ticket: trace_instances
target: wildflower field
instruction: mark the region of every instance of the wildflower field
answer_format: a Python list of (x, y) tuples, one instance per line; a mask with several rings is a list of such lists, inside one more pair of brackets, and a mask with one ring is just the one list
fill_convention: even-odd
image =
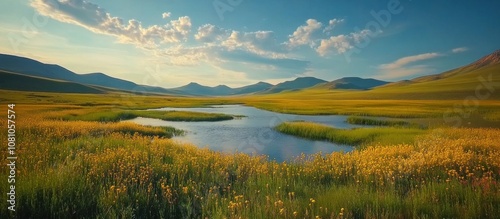
[[(174, 128), (147, 127), (129, 123), (69, 120), (60, 117), (84, 115), (95, 110), (94, 106), (74, 105), (27, 105), (19, 104), (16, 111), (17, 147), (16, 217), (21, 218), (382, 218), (496, 218), (500, 213), (500, 129), (488, 128), (439, 128), (423, 130), (404, 143), (378, 142), (372, 141), (351, 153), (318, 154), (298, 157), (294, 161), (280, 163), (268, 160), (265, 156), (251, 156), (243, 154), (225, 154), (174, 141), (168, 138), (183, 132)], [(12, 214), (7, 208), (8, 203), (4, 201), (0, 204), (0, 218), (6, 218)], [(8, 166), (2, 164), (0, 174), (2, 179), (7, 179)], [(1, 133), (7, 133), (6, 122), (3, 117), (0, 121)], [(7, 186), (6, 180), (1, 180), (2, 194)], [(0, 141), (7, 142), (6, 136), (2, 134)]]

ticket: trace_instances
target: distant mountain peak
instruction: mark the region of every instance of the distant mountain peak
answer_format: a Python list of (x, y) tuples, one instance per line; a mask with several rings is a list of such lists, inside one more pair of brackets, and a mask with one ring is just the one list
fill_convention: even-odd
[(266, 82), (260, 81), (257, 83), (255, 84), (258, 85), (273, 85), (271, 84)]
[(298, 77), (294, 80), (322, 80), (311, 76), (305, 76), (303, 77)]
[(474, 62), (461, 68), (461, 70), (469, 70), (476, 69), (491, 65), (499, 64), (500, 62), (500, 50), (496, 50), (496, 51), (490, 54), (485, 56)]
[(375, 87), (382, 86), (388, 83), (388, 82), (375, 79), (371, 78), (349, 77), (345, 77), (326, 83), (317, 85), (319, 86), (317, 87), (322, 87), (330, 89), (345, 89), (366, 90), (371, 89)]
[(477, 68), (493, 64), (497, 64), (500, 63), (500, 50), (497, 50), (492, 53), (483, 57), (475, 62), (471, 64), (473, 66)]

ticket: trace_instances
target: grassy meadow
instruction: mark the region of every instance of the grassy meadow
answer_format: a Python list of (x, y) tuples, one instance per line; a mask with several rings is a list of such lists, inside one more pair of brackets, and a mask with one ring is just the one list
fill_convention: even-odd
[[(500, 128), (487, 128), (417, 127), (360, 118), (351, 119), (353, 123), (380, 123), (381, 127), (341, 130), (307, 122), (288, 122), (275, 127), (279, 131), (303, 137), (349, 144), (358, 147), (354, 152), (305, 155), (288, 162), (277, 163), (264, 156), (252, 156), (244, 154), (225, 154), (174, 141), (171, 137), (183, 133), (173, 127), (149, 127), (117, 121), (138, 116), (164, 119), (181, 118), (186, 121), (190, 118), (216, 118), (233, 115), (210, 115), (191, 113), (142, 111), (146, 109), (164, 107), (193, 107), (217, 104), (243, 104), (281, 112), (311, 114), (334, 114), (382, 116), (397, 118), (393, 121), (411, 121), (422, 118), (438, 118), (459, 100), (322, 100), (318, 98), (315, 106), (308, 106), (313, 103), (287, 94), (270, 95), (258, 101), (260, 97), (194, 98), (163, 96), (142, 96), (114, 93), (100, 95), (44, 93), (2, 91), (1, 104), (16, 103), (17, 178), (16, 217), (21, 218), (292, 218), (494, 218), (500, 216)], [(483, 100), (474, 112), (480, 116), (496, 118), (500, 103), (494, 100)], [(12, 216), (5, 201), (0, 204), (0, 219)], [(1, 165), (0, 178), (7, 179), (8, 166)], [(0, 132), (7, 133), (4, 116), (0, 121)], [(0, 180), (1, 189), (7, 187), (6, 180)], [(6, 135), (0, 134), (0, 142), (6, 142)]]

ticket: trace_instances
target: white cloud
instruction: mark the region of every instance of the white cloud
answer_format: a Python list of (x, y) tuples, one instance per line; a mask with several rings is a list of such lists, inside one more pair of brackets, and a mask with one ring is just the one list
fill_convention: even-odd
[[(147, 48), (155, 47), (163, 43), (172, 43), (185, 41), (191, 29), (191, 21), (189, 17), (185, 16), (171, 21), (164, 26), (154, 25), (145, 27), (138, 21), (134, 19), (126, 21), (118, 17), (114, 17), (104, 9), (95, 4), (81, 0), (66, 0), (62, 1), (54, 0), (33, 0), (30, 5), (41, 14), (62, 22), (74, 24), (81, 26), (91, 31), (96, 33), (116, 36), (120, 42), (134, 44), (140, 47)], [(161, 16), (165, 17), (165, 13)]]
[(164, 12), (162, 15), (162, 17), (163, 19), (170, 18), (171, 14), (171, 12)]
[(333, 49), (334, 49), (340, 54), (344, 53), (348, 50), (352, 48), (352, 45), (351, 45), (349, 36), (343, 35), (339, 35), (337, 36), (333, 36), (328, 39), (322, 39), (320, 43), (320, 46), (316, 48), (316, 50), (320, 56), (325, 56)]
[(469, 49), (466, 47), (458, 47), (460, 48), (456, 48), (452, 49), (452, 52), (455, 53), (459, 53), (467, 51)]
[(323, 30), (323, 32), (329, 34), (330, 34), (332, 30), (333, 32), (334, 27), (341, 23), (342, 23), (346, 20), (342, 19), (332, 19), (331, 21), (330, 19), (328, 26), (326, 26)]
[(183, 66), (187, 66), (198, 65), (204, 62), (208, 62), (215, 59), (216, 52), (213, 47), (209, 46), (187, 47), (180, 45), (174, 46), (161, 51), (157, 56), (164, 57), (168, 57), (167, 64), (172, 65)]
[(403, 67), (411, 63), (424, 60), (435, 58), (441, 56), (439, 53), (424, 53), (426, 54), (422, 54), (404, 57), (399, 59), (394, 62), (380, 65), (380, 68), (383, 69), (398, 69)]
[(274, 36), (274, 32), (270, 31), (243, 32), (236, 31), (232, 31), (230, 35), (225, 40), (221, 42), (221, 46), (230, 51), (238, 49), (265, 57), (274, 58), (285, 58), (286, 56), (282, 51), (280, 44), (276, 40)]
[(221, 41), (229, 36), (230, 32), (230, 31), (224, 29), (219, 27), (217, 27), (211, 24), (206, 24), (199, 27), (198, 30), (197, 34), (194, 35), (195, 39), (199, 41), (208, 43), (212, 42)]
[(368, 38), (373, 37), (380, 33), (376, 33), (368, 29), (364, 29), (358, 32), (354, 32), (350, 34), (351, 39), (356, 43), (362, 43), (362, 41)]
[(291, 48), (303, 45), (310, 45), (311, 47), (315, 45), (314, 39), (313, 38), (313, 34), (322, 27), (322, 23), (314, 19), (309, 19), (306, 21), (306, 25), (300, 26), (295, 30), (293, 34), (289, 36), (289, 39), (287, 43), (290, 48), (291, 46)]
[(437, 53), (426, 53), (422, 54), (404, 57), (397, 60), (391, 63), (385, 64), (381, 64), (378, 68), (382, 74), (377, 78), (384, 79), (396, 79), (417, 74), (427, 72), (431, 70), (428, 66), (424, 65), (417, 65), (409, 66), (413, 63), (425, 60), (436, 58), (442, 56), (441, 54)]
[(371, 30), (365, 29), (358, 32), (354, 32), (347, 34), (336, 35), (326, 39), (322, 39), (319, 46), (316, 48), (316, 52), (321, 56), (326, 56), (328, 53), (335, 52), (338, 54), (342, 54), (353, 48), (357, 44), (362, 43), (362, 40), (371, 37), (376, 36)]

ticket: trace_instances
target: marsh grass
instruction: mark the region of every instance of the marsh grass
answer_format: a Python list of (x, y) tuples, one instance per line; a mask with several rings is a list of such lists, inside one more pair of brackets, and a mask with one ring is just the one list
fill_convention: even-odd
[[(91, 107), (55, 105), (26, 107), (19, 104), (16, 136), (17, 147), (16, 200), (16, 215), (7, 210), (7, 201), (0, 202), (0, 219), (13, 216), (20, 218), (267, 218), (494, 218), (500, 215), (500, 150), (500, 129), (450, 129), (417, 130), (388, 127), (376, 129), (377, 135), (368, 134), (370, 130), (346, 130), (342, 135), (351, 141), (364, 140), (373, 135), (373, 140), (364, 147), (349, 153), (303, 155), (290, 162), (279, 163), (269, 160), (264, 156), (251, 156), (244, 154), (227, 154), (180, 143), (142, 130), (151, 128), (132, 124), (86, 121), (69, 121), (48, 119), (49, 115), (72, 113), (76, 115), (83, 115), (94, 111)], [(407, 144), (385, 143), (391, 135), (397, 139), (397, 130), (419, 133)], [(0, 165), (0, 178), (7, 179), (8, 165)], [(5, 119), (0, 119), (0, 133), (7, 133)], [(7, 188), (7, 180), (0, 180), (0, 188)], [(6, 142), (5, 134), (0, 134), (0, 142)], [(127, 130), (135, 130), (133, 134)]]
[[(368, 146), (364, 149), (348, 153), (319, 154), (299, 157), (291, 162), (280, 163), (269, 161), (265, 157), (240, 154), (226, 154), (175, 142), (165, 138), (146, 136), (138, 132), (131, 134), (113, 130), (113, 123), (70, 121), (35, 120), (31, 117), (19, 119), (18, 144), (23, 146), (18, 149), (17, 218), (48, 218), (61, 217), (92, 218), (320, 218), (438, 218), (446, 217), (459, 218), (493, 218), (499, 214), (500, 192), (498, 184), (500, 167), (500, 146), (497, 137), (500, 133), (497, 129), (451, 129), (435, 130), (418, 138), (414, 144)], [(1, 202), (0, 217), (5, 218), (10, 214), (6, 209), (7, 202)], [(2, 165), (0, 177), (6, 177), (8, 166)], [(0, 186), (7, 186), (6, 181), (2, 181)]]
[(114, 122), (118, 121), (131, 119), (139, 117), (152, 118), (164, 120), (169, 121), (187, 121), (191, 122), (202, 121), (217, 121), (230, 120), (236, 117), (236, 116), (229, 115), (217, 113), (187, 112), (189, 111), (159, 111), (151, 110), (147, 111), (143, 110), (109, 110), (103, 111), (93, 112), (85, 114), (80, 115), (74, 114), (64, 115), (60, 117), (64, 120), (75, 121), (79, 120), (82, 121), (91, 121), (110, 122)]
[(343, 144), (357, 146), (362, 146), (375, 143), (386, 144), (413, 143), (416, 136), (426, 133), (425, 130), (413, 128), (380, 127), (374, 128), (339, 129), (323, 125), (310, 122), (296, 121), (294, 122), (285, 122), (275, 127), (276, 130), (283, 133), (310, 139), (315, 140), (321, 140), (333, 142), (339, 144)]
[(362, 117), (353, 116), (349, 116), (346, 120), (347, 123), (351, 124), (362, 125), (383, 126), (397, 127), (412, 128), (417, 128), (423, 129), (428, 128), (420, 124), (410, 122), (402, 120), (379, 119)]

